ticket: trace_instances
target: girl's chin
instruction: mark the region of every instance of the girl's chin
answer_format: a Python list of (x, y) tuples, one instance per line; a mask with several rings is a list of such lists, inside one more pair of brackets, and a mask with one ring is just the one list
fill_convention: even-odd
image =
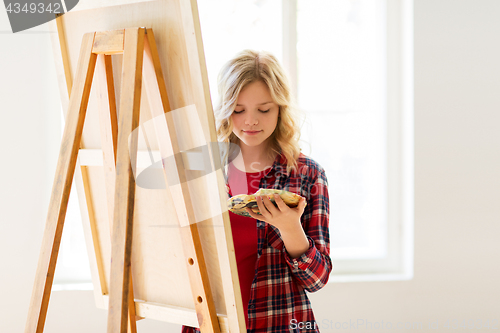
[(249, 147), (256, 147), (261, 146), (264, 142), (265, 141), (259, 140), (247, 140), (249, 139), (244, 140), (240, 139), (240, 142)]
[(251, 136), (252, 137), (246, 136), (247, 137), (243, 136), (244, 137), (238, 137), (239, 139), (240, 144), (244, 144), (245, 146), (252, 147), (256, 147), (264, 145), (267, 145), (268, 143), (269, 138), (267, 138), (264, 140), (261, 139), (263, 138), (259, 138)]

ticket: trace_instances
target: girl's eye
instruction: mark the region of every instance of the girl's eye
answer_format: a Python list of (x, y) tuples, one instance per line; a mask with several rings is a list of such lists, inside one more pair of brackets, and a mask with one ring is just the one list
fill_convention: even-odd
[(269, 109), (267, 110), (259, 110), (260, 112), (265, 113), (271, 110)]
[(243, 112), (245, 110), (238, 111), (234, 110), (234, 113), (238, 114)]

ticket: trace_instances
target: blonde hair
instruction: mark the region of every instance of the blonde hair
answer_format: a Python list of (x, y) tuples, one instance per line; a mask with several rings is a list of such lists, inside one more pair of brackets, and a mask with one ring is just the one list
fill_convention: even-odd
[(276, 153), (284, 155), (287, 161), (287, 173), (296, 170), (300, 150), (299, 143), (300, 133), (298, 121), (298, 110), (293, 103), (289, 81), (283, 69), (276, 58), (270, 53), (263, 51), (243, 50), (221, 68), (218, 78), (219, 101), (214, 111), (216, 120), (216, 127), (219, 142), (227, 143), (226, 149), (222, 148), (222, 155), (223, 165), (227, 165), (230, 157), (234, 152), (231, 144), (239, 144), (239, 139), (233, 132), (233, 126), (231, 116), (236, 106), (238, 95), (244, 87), (253, 82), (260, 81), (264, 82), (267, 86), (274, 102), (279, 105), (280, 112), (276, 128), (271, 136), (270, 145), (270, 157)]

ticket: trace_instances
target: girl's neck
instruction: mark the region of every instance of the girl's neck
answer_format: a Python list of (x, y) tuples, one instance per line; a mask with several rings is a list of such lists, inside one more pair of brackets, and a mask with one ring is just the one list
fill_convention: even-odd
[(269, 150), (271, 148), (255, 147), (251, 147), (244, 145), (240, 145), (240, 152), (236, 158), (232, 162), (235, 167), (240, 170), (246, 172), (258, 172), (266, 169), (272, 166), (277, 153), (270, 155)]

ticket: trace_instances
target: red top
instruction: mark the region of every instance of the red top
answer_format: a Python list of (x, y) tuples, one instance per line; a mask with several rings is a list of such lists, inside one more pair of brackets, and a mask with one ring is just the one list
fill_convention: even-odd
[[(241, 292), (244, 309), (245, 318), (247, 327), (249, 327), (248, 314), (248, 307), (251, 285), (256, 273), (257, 251), (257, 232), (256, 221), (254, 218), (237, 215), (229, 211), (232, 232), (238, 271)], [(263, 171), (252, 173), (247, 173), (239, 170), (230, 163), (228, 170), (229, 194), (231, 196), (242, 194), (254, 194), (259, 188), (260, 179), (271, 169), (269, 168)]]

